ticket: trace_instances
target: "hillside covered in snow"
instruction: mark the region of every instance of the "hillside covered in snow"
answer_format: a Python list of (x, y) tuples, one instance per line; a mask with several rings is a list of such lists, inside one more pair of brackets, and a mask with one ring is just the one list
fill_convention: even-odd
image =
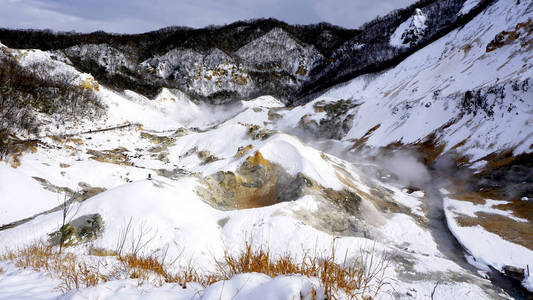
[[(224, 26), (213, 26), (201, 29), (171, 27), (152, 32), (133, 35), (110, 34), (102, 32), (83, 34), (42, 31), (0, 29), (0, 41), (10, 48), (38, 49), (53, 52), (55, 59), (74, 66), (79, 70), (93, 75), (99, 82), (115, 89), (129, 89), (152, 98), (163, 88), (180, 89), (189, 96), (197, 99), (217, 103), (234, 101), (238, 99), (251, 99), (263, 95), (271, 95), (286, 103), (299, 103), (310, 100), (317, 92), (365, 73), (381, 71), (396, 64), (414, 52), (454, 29), (464, 25), (492, 2), (491, 0), (469, 1), (463, 9), (463, 0), (422, 0), (404, 9), (397, 10), (366, 24), (359, 29), (349, 30), (323, 23), (303, 26), (291, 25), (272, 19), (263, 19), (237, 22)], [(415, 29), (404, 38), (408, 46), (400, 47), (388, 41), (396, 39), (396, 28), (402, 29), (413, 21), (424, 28)]]
[(533, 292), (533, 126), (533, 4), (528, 1), (504, 0), (422, 0), (407, 8), (390, 13), (353, 31), (324, 24), (297, 27), (274, 20), (258, 20), (202, 29), (172, 28), (136, 35), (54, 33), (0, 29), (0, 299), (531, 299)]

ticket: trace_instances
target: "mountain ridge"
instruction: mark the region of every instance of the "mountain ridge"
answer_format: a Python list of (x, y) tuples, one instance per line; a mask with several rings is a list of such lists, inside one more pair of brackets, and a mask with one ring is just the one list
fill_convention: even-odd
[[(363, 272), (372, 269), (366, 256), (390, 265), (354, 293), (376, 299), (511, 299), (528, 299), (533, 291), (533, 277), (525, 271), (533, 258), (533, 54), (533, 3), (513, 0), (490, 1), (422, 1), (421, 7), (368, 24), (374, 30), (357, 32), (355, 37), (329, 49), (344, 60), (324, 73), (316, 66), (330, 57), (281, 26), (254, 27), (244, 22), (220, 36), (222, 40), (234, 34), (241, 42), (229, 46), (209, 44), (210, 30), (187, 41), (198, 48), (176, 48), (163, 42), (159, 54), (143, 56), (125, 36), (123, 46), (88, 43), (54, 50), (18, 49), (0, 45), (0, 179), (0, 219), (0, 242), (7, 241), (14, 248), (39, 241), (40, 247), (62, 259), (66, 256), (101, 272), (96, 280), (62, 295), (55, 289), (62, 274), (40, 269), (35, 272), (20, 270), (23, 257), (9, 260), (0, 255), (0, 288), (6, 286), (6, 299), (19, 297), (30, 274), (50, 278), (37, 280), (50, 299), (146, 297), (225, 299), (317, 298), (323, 290), (326, 298), (350, 299), (356, 296), (341, 288), (328, 291), (329, 284), (317, 276), (245, 272), (219, 280), (171, 278), (167, 275), (199, 269), (200, 276), (211, 274), (224, 259), (243, 250), (268, 249), (272, 257), (308, 258), (311, 253), (332, 253), (331, 261)], [(330, 83), (353, 72), (386, 66), (384, 58), (399, 59), (398, 52), (407, 57), (380, 72), (366, 73), (330, 87), (316, 78), (337, 70)], [(265, 95), (249, 100), (254, 94), (274, 90), (280, 95), (289, 95), (314, 79), (318, 90), (307, 102)], [(129, 268), (122, 259), (130, 253), (140, 259), (149, 255), (165, 268), (155, 272)], [(155, 97), (128, 89), (128, 84), (154, 87)], [(75, 207), (66, 219), (58, 208), (58, 198)], [(461, 19), (467, 23), (444, 34), (446, 21)], [(358, 69), (349, 68), (355, 61), (369, 59)], [(248, 38), (240, 33), (260, 29)], [(441, 7), (447, 17), (436, 20)], [(327, 33), (314, 41), (328, 40)], [(462, 16), (472, 14), (471, 22)], [(135, 245), (146, 244), (141, 251)]]
[[(346, 29), (326, 23), (310, 25), (292, 25), (273, 19), (260, 19), (235, 22), (229, 25), (208, 27), (199, 29), (172, 27), (140, 34), (121, 35), (96, 32), (87, 34), (67, 33), (55, 33), (44, 31), (14, 30), (0, 29), (0, 41), (11, 48), (52, 50), (65, 57), (69, 63), (82, 71), (93, 74), (98, 81), (118, 90), (127, 89), (133, 90), (151, 98), (155, 97), (161, 88), (177, 88), (187, 93), (190, 97), (213, 103), (219, 103), (250, 99), (269, 93), (290, 105), (305, 103), (314, 95), (334, 85), (363, 74), (377, 72), (394, 66), (419, 49), (465, 23), (490, 4), (493, 0), (482, 0), (465, 14), (457, 15), (465, 0), (448, 0), (444, 1), (422, 0), (404, 9), (400, 9), (365, 24), (359, 29)], [(233, 76), (205, 80), (205, 70), (213, 70), (200, 65), (200, 71), (191, 63), (175, 67), (175, 70), (186, 69), (189, 77), (196, 77), (199, 71), (200, 77), (194, 79), (196, 88), (190, 88), (191, 83), (146, 73), (140, 65), (145, 61), (177, 49), (188, 50), (204, 54), (218, 48), (234, 59), (236, 67), (250, 75), (246, 82), (239, 80), (245, 88), (232, 85)], [(256, 68), (258, 57), (248, 56), (244, 60), (235, 52), (245, 45), (260, 38), (277, 27), (289, 35), (278, 41), (280, 45), (295, 42), (314, 48), (323, 56), (304, 68), (293, 67), (294, 62), (281, 61), (274, 56), (269, 62), (271, 66), (284, 65), (281, 69)], [(390, 31), (415, 13), (418, 8), (429, 14), (427, 32), (419, 41), (401, 49), (389, 44)], [(67, 50), (72, 47), (88, 47), (101, 47), (100, 51), (113, 50), (116, 56), (125, 57), (127, 64), (113, 66), (111, 73), (105, 64), (100, 63), (96, 56), (80, 55)], [(298, 59), (306, 61), (312, 58), (304, 54)], [(276, 80), (276, 86), (264, 84)], [(217, 87), (218, 82), (225, 86)]]

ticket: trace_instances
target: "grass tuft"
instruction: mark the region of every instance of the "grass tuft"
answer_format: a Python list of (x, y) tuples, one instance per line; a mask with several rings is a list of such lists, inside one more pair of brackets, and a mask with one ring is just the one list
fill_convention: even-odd
[(78, 257), (71, 253), (60, 253), (53, 248), (43, 243), (39, 242), (6, 253), (0, 257), (3, 260), (8, 260), (14, 262), (15, 266), (19, 268), (25, 269), (29, 268), (35, 271), (43, 271), (61, 280), (60, 289), (65, 292), (73, 289), (77, 289), (83, 287), (90, 287), (109, 280), (107, 276), (103, 275), (100, 271), (100, 264), (90, 265), (83, 261), (78, 259)]
[(350, 298), (360, 298), (370, 293), (377, 295), (382, 287), (388, 284), (384, 279), (384, 273), (389, 264), (387, 258), (376, 259), (372, 250), (368, 255), (362, 255), (353, 261), (349, 262), (346, 255), (342, 264), (336, 263), (335, 252), (335, 246), (333, 242), (330, 254), (319, 256), (312, 256), (306, 253), (299, 261), (289, 254), (273, 257), (269, 250), (261, 248), (254, 250), (251, 244), (246, 243), (243, 251), (236, 255), (225, 254), (223, 261), (218, 262), (218, 280), (227, 280), (238, 274), (255, 272), (265, 274), (271, 277), (283, 275), (302, 275), (319, 278), (323, 286), (325, 294), (331, 299), (337, 298), (337, 294), (344, 294)]
[(41, 242), (32, 244), (3, 254), (0, 259), (14, 262), (16, 267), (45, 272), (61, 280), (60, 289), (65, 292), (74, 289), (94, 286), (112, 279), (117, 280), (130, 278), (139, 280), (139, 283), (150, 282), (154, 284), (177, 283), (186, 288), (188, 283), (196, 283), (206, 287), (216, 282), (230, 279), (236, 275), (244, 273), (262, 273), (273, 278), (282, 275), (302, 275), (312, 278), (318, 278), (322, 288), (328, 299), (346, 298), (351, 299), (367, 299), (368, 296), (375, 297), (383, 286), (388, 284), (384, 279), (384, 273), (389, 264), (386, 256), (376, 258), (374, 249), (350, 261), (345, 254), (343, 263), (339, 263), (335, 256), (335, 243), (332, 244), (331, 253), (319, 256), (306, 254), (299, 260), (289, 254), (276, 256), (264, 248), (254, 248), (250, 243), (246, 243), (242, 251), (234, 255), (226, 252), (222, 259), (216, 261), (217, 269), (211, 272), (200, 272), (193, 266), (184, 267), (173, 273), (172, 262), (166, 262), (166, 253), (158, 254), (142, 255), (138, 253), (118, 254), (114, 251), (97, 248), (91, 248), (88, 252), (96, 258), (105, 256), (115, 259), (116, 264), (111, 268), (104, 268), (98, 259), (81, 259), (73, 253), (61, 253), (57, 249)]
[(89, 255), (97, 256), (99, 257), (114, 256), (118, 256), (117, 252), (113, 250), (109, 250), (104, 248), (90, 248), (89, 251)]

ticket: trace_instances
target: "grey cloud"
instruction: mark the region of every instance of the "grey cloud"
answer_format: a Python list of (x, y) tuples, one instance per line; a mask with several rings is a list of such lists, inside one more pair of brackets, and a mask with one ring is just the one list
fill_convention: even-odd
[(104, 0), (83, 1), (73, 0), (0, 0), (0, 26), (11, 28), (32, 28), (87, 32), (102, 30), (112, 32), (129, 33), (144, 32), (172, 25), (182, 26), (201, 27), (212, 24), (221, 25), (244, 19), (273, 17), (292, 24), (308, 24), (320, 22), (327, 22), (349, 28), (356, 28), (379, 15), (383, 15), (394, 9), (412, 4), (415, 0), (379, 0), (375, 1), (363, 0), (267, 0), (260, 1), (242, 0), (175, 0), (120, 0), (116, 1)]

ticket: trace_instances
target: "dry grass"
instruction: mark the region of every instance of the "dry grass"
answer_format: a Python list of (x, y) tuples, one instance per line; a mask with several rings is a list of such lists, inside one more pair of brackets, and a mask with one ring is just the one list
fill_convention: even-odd
[(13, 154), (12, 157), (11, 167), (13, 168), (17, 168), (21, 165), (20, 158), (22, 156), (22, 152), (17, 152)]
[(79, 145), (83, 145), (84, 143), (84, 142), (81, 138), (67, 137), (66, 140), (66, 142), (69, 142), (79, 146)]
[(156, 274), (166, 279), (170, 277), (166, 269), (165, 263), (155, 255), (147, 256), (140, 256), (133, 254), (123, 256), (119, 256), (118, 259), (127, 267), (129, 278), (134, 278), (149, 279), (151, 274)]
[(0, 275), (4, 273), (6, 271), (4, 269), (0, 267)]
[(63, 144), (65, 142), (64, 138), (60, 136), (57, 136), (53, 135), (55, 136), (50, 136), (50, 139), (56, 143), (59, 144)]
[(514, 216), (515, 216), (519, 218), (527, 219), (531, 224), (533, 221), (533, 201), (514, 200), (504, 204), (500, 204), (492, 207), (502, 210), (512, 211)]
[(97, 256), (101, 257), (112, 256), (116, 256), (118, 255), (116, 251), (102, 248), (90, 248), (89, 251), (89, 255)]
[(250, 243), (246, 243), (243, 251), (235, 255), (226, 253), (222, 259), (216, 261), (217, 269), (209, 273), (201, 273), (191, 266), (181, 269), (175, 273), (171, 271), (173, 262), (166, 262), (166, 255), (149, 255), (131, 254), (117, 255), (116, 252), (98, 248), (91, 249), (90, 254), (96, 256), (116, 256), (117, 264), (112, 268), (105, 268), (96, 260), (84, 260), (71, 253), (60, 253), (54, 248), (42, 243), (36, 243), (16, 250), (6, 252), (0, 259), (12, 261), (18, 268), (27, 268), (48, 273), (52, 276), (61, 280), (61, 284), (58, 288), (64, 292), (74, 289), (93, 286), (111, 280), (117, 280), (129, 278), (138, 279), (140, 283), (147, 281), (157, 284), (168, 282), (178, 283), (185, 288), (188, 283), (194, 282), (206, 287), (218, 281), (227, 280), (238, 274), (255, 272), (265, 274), (273, 278), (282, 275), (301, 275), (318, 278), (328, 299), (338, 299), (340, 294), (346, 296), (350, 299), (362, 299), (379, 294), (382, 287), (388, 284), (384, 279), (384, 272), (388, 265), (387, 258), (375, 259), (374, 250), (349, 262), (346, 254), (342, 264), (338, 263), (335, 257), (335, 248), (333, 244), (330, 254), (320, 256), (304, 255), (301, 261), (290, 255), (273, 256), (270, 251), (262, 248), (254, 249)]
[(165, 261), (165, 257), (154, 254), (148, 255), (140, 255), (130, 254), (117, 257), (121, 264), (118, 268), (114, 270), (114, 274), (119, 274), (118, 278), (126, 278), (137, 279), (141, 282), (150, 281), (157, 284), (168, 283), (178, 283), (186, 289), (187, 283), (194, 282), (206, 287), (220, 280), (224, 279), (218, 273), (206, 274), (200, 274), (194, 267), (190, 266), (181, 269), (177, 272), (173, 272), (170, 270), (173, 264)]
[(467, 227), (476, 226), (480, 225), (487, 231), (498, 235), (503, 239), (523, 246), (532, 250), (533, 250), (533, 241), (531, 238), (533, 235), (533, 227), (530, 222), (520, 222), (505, 216), (497, 214), (493, 214), (482, 212), (475, 212), (476, 217), (462, 216), (457, 217), (456, 219), (460, 226)]
[(43, 271), (62, 281), (58, 288), (64, 292), (77, 288), (94, 286), (101, 282), (105, 282), (109, 280), (107, 276), (103, 275), (100, 270), (100, 264), (90, 265), (84, 261), (80, 260), (72, 253), (60, 253), (53, 248), (43, 243), (37, 243), (23, 247), (13, 251), (9, 251), (0, 257), (3, 260), (8, 260), (13, 262), (16, 267), (25, 269), (29, 268), (35, 271)]
[(370, 255), (362, 255), (354, 261), (348, 262), (346, 253), (342, 264), (336, 263), (335, 252), (335, 247), (333, 243), (330, 255), (313, 256), (306, 253), (299, 262), (289, 254), (275, 257), (269, 251), (262, 248), (254, 250), (251, 244), (246, 243), (245, 249), (236, 256), (226, 253), (223, 260), (218, 263), (218, 272), (217, 276), (219, 280), (227, 280), (238, 274), (255, 272), (265, 274), (271, 277), (283, 275), (302, 275), (319, 278), (328, 299), (337, 299), (339, 294), (344, 294), (351, 299), (362, 299), (370, 294), (374, 296), (378, 294), (383, 286), (388, 284), (383, 277), (388, 264), (386, 257), (375, 259), (373, 250)]

